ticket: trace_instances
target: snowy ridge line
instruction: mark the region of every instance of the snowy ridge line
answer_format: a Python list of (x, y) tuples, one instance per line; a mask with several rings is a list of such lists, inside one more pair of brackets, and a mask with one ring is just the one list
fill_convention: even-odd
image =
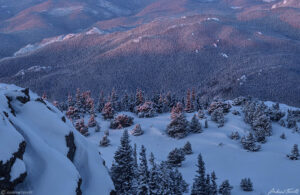
[[(0, 124), (0, 140), (1, 148), (7, 148), (6, 153), (0, 152), (1, 160), (5, 161), (16, 151), (20, 142), (24, 140), (27, 145), (22, 156), (14, 160), (12, 167), (5, 171), (11, 175), (9, 179), (14, 180), (26, 171), (26, 177), (19, 180), (16, 185), (11, 183), (7, 186), (3, 186), (0, 179), (0, 187), (9, 190), (32, 191), (35, 195), (46, 194), (60, 194), (64, 195), (69, 194), (110, 194), (114, 189), (114, 187), (104, 163), (95, 146), (91, 144), (81, 135), (76, 131), (72, 125), (56, 107), (43, 100), (30, 91), (12, 85), (0, 84), (0, 109), (1, 113)], [(73, 144), (67, 145), (67, 135), (73, 134)], [(73, 163), (68, 157), (68, 151), (73, 151)], [(0, 170), (3, 169), (1, 162), (0, 164)], [(72, 150), (67, 147), (73, 147)]]

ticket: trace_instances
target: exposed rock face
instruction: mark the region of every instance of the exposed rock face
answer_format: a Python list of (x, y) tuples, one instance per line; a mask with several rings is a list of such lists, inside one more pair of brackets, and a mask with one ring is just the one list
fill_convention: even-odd
[(76, 149), (76, 146), (74, 140), (74, 136), (73, 132), (70, 132), (69, 135), (65, 136), (66, 138), (66, 144), (69, 149), (67, 156), (71, 161), (73, 161)]
[(70, 121), (54, 106), (43, 100), (27, 89), (19, 88), (13, 85), (0, 84), (0, 189), (8, 193), (13, 190), (17, 190), (32, 191), (33, 195), (48, 194), (108, 194), (115, 189), (107, 170), (103, 164), (103, 161), (99, 155), (96, 147), (91, 144), (75, 129)]
[(13, 167), (17, 164), (19, 164), (15, 161), (18, 159), (22, 161), (19, 162), (23, 163), (22, 158), (23, 160), (23, 155), (25, 151), (26, 144), (25, 141), (23, 141), (19, 144), (19, 148), (17, 152), (15, 152), (9, 160), (3, 163), (4, 162), (0, 161), (0, 188), (1, 190), (10, 191), (14, 190), (14, 189), (18, 184), (23, 182), (27, 175), (27, 174), (26, 170), (21, 171), (18, 176), (13, 176), (13, 178), (11, 174)]

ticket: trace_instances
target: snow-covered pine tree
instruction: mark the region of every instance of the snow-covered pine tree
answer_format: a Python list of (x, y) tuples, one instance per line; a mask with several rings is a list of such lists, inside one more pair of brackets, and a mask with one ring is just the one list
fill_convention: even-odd
[(141, 130), (141, 125), (140, 124), (136, 124), (136, 125), (132, 131), (131, 130), (131, 134), (135, 136), (139, 136), (143, 134), (144, 133), (142, 129)]
[(188, 140), (182, 149), (186, 155), (192, 154), (193, 152), (192, 151), (192, 147), (189, 141)]
[(139, 118), (150, 118), (155, 116), (155, 111), (154, 107), (153, 102), (149, 101), (147, 101), (142, 104), (136, 107), (136, 111)]
[(198, 117), (201, 119), (207, 118), (205, 116), (205, 114), (204, 110), (200, 109), (198, 111)]
[(240, 186), (243, 191), (253, 191), (253, 184), (250, 179), (251, 178), (245, 178), (241, 180)]
[(219, 193), (222, 195), (231, 195), (231, 191), (233, 188), (229, 183), (229, 182), (230, 181), (226, 180), (220, 185), (219, 189)]
[(176, 107), (173, 107), (171, 114), (171, 121), (166, 130), (167, 134), (171, 137), (177, 138), (181, 138), (185, 137), (188, 133), (189, 132), (188, 123), (184, 114), (182, 111), (182, 104), (180, 103), (178, 103)]
[(229, 135), (230, 139), (235, 140), (239, 140), (240, 138), (240, 136), (238, 132), (237, 131), (233, 132), (232, 132), (230, 136)]
[(149, 174), (149, 195), (154, 195), (158, 194), (158, 192), (160, 188), (161, 185), (159, 175), (159, 170), (157, 164), (155, 162), (155, 158), (152, 152), (150, 155), (149, 162), (151, 166), (151, 168)]
[(135, 194), (135, 192), (133, 192), (132, 187), (134, 180), (135, 175), (134, 172), (134, 167), (133, 150), (130, 144), (129, 136), (127, 130), (124, 130), (124, 132), (121, 138), (121, 143), (114, 155), (114, 162), (111, 168), (111, 176), (116, 188), (117, 194)]
[(291, 152), (291, 154), (288, 154), (287, 157), (292, 160), (298, 160), (300, 157), (299, 150), (298, 149), (298, 145), (296, 144), (295, 143)]
[(140, 195), (145, 195), (149, 194), (149, 174), (147, 161), (146, 156), (146, 150), (144, 146), (142, 144), (141, 148), (140, 157), (140, 164), (138, 168), (138, 185), (137, 194)]
[(285, 121), (282, 119), (280, 119), (278, 123), (280, 126), (285, 127), (286, 127)]
[(67, 117), (71, 120), (75, 120), (80, 118), (80, 116), (78, 112), (77, 108), (76, 108), (72, 106), (70, 106), (67, 111), (66, 114)]
[(105, 99), (103, 91), (101, 91), (99, 95), (99, 97), (97, 105), (97, 110), (100, 114), (101, 113), (105, 105)]
[(104, 135), (100, 141), (100, 146), (106, 147), (107, 146), (110, 144), (110, 139), (109, 141), (108, 136)]
[(286, 137), (284, 133), (282, 133), (280, 137), (282, 139), (286, 139)]
[(178, 166), (179, 168), (181, 165), (181, 164), (185, 159), (185, 155), (183, 150), (181, 149), (175, 148), (175, 149), (171, 151), (168, 155), (168, 161), (167, 159), (168, 164), (169, 164), (174, 167)]
[(122, 104), (122, 110), (125, 111), (130, 111), (129, 97), (126, 91), (124, 95), (124, 97), (123, 95), (121, 106)]
[(143, 90), (137, 89), (135, 101), (135, 106), (139, 106), (139, 105), (143, 104), (144, 100), (143, 94), (142, 91)]
[(112, 120), (110, 124), (110, 128), (115, 129), (120, 129), (122, 128), (131, 126), (133, 123), (134, 118), (130, 116), (123, 114), (121, 114), (117, 116), (113, 119), (115, 120)]
[(89, 119), (88, 123), (88, 127), (94, 127), (98, 124), (97, 123), (95, 119), (95, 115), (93, 114), (92, 114)]
[(205, 174), (205, 164), (202, 158), (202, 156), (200, 153), (198, 156), (197, 172), (196, 170), (197, 173), (194, 179), (194, 183), (193, 183), (191, 195), (206, 195), (210, 193), (207, 190)]
[(195, 133), (200, 133), (202, 132), (202, 128), (201, 124), (198, 119), (195, 113), (190, 123), (190, 132)]
[(109, 136), (109, 130), (105, 130), (104, 133), (104, 135)]
[(256, 151), (260, 150), (261, 146), (260, 145), (256, 145), (256, 143), (252, 133), (250, 133), (245, 137), (244, 135), (241, 139), (241, 141), (243, 148), (249, 151), (255, 152)]
[(222, 108), (218, 108), (214, 110), (211, 114), (211, 120), (216, 122), (217, 124), (218, 122), (218, 127), (223, 127), (224, 125), (225, 120), (224, 117), (223, 110)]
[(159, 172), (158, 180), (159, 188), (157, 192), (157, 194), (169, 195), (170, 194), (176, 194), (180, 195), (188, 191), (188, 185), (183, 179), (181, 174), (178, 170), (178, 169), (171, 166), (166, 162), (162, 161), (159, 167)]
[(102, 110), (102, 115), (105, 120), (108, 119), (112, 119), (114, 116), (114, 110), (112, 106), (112, 103), (111, 102), (107, 102)]
[(194, 111), (192, 102), (191, 97), (191, 93), (189, 88), (187, 91), (186, 101), (185, 110), (184, 108), (185, 112), (190, 113)]
[(169, 194), (174, 194), (180, 195), (184, 193), (188, 192), (188, 185), (183, 179), (182, 175), (178, 170), (177, 168), (171, 168), (169, 174), (169, 178), (171, 179), (170, 186), (169, 188), (171, 193)]
[(210, 194), (208, 195), (217, 195), (218, 193), (218, 188), (216, 182), (217, 177), (216, 176), (214, 170), (211, 174), (211, 184), (210, 188), (211, 186), (210, 190)]

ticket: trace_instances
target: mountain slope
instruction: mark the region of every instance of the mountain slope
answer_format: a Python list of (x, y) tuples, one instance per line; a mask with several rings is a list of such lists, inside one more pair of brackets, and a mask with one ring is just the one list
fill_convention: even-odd
[(79, 193), (88, 194), (92, 194), (96, 192), (102, 194), (109, 194), (114, 188), (107, 170), (102, 159), (99, 155), (95, 147), (93, 146), (75, 130), (70, 121), (66, 119), (62, 113), (50, 104), (44, 101), (36, 95), (29, 91), (10, 85), (0, 84), (1, 112), (1, 126), (0, 130), (1, 136), (1, 148), (6, 148), (0, 156), (0, 188), (6, 190), (13, 190), (30, 191), (34, 194), (62, 194), (62, 195)]

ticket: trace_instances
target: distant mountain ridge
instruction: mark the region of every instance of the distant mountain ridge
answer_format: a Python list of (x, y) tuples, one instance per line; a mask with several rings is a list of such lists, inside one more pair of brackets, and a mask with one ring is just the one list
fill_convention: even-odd
[[(273, 1), (227, 0), (203, 1), (188, 0), (184, 1), (159, 0), (142, 6), (136, 14), (98, 21), (94, 25), (79, 32), (45, 39), (41, 42), (35, 42), (19, 51), (17, 57), (8, 58), (0, 61), (0, 81), (14, 83), (26, 87), (30, 87), (40, 93), (47, 92), (50, 97), (57, 99), (64, 98), (69, 92), (73, 92), (76, 88), (89, 89), (96, 95), (100, 90), (109, 91), (114, 88), (120, 91), (135, 91), (137, 87), (146, 91), (166, 91), (170, 90), (179, 93), (184, 93), (187, 88), (195, 87), (206, 97), (222, 96), (226, 98), (230, 98), (242, 95), (250, 95), (264, 100), (271, 100), (289, 104), (299, 106), (300, 90), (299, 86), (300, 80), (299, 54), (300, 27), (298, 27), (299, 11), (296, 1), (289, 1), (285, 5), (282, 0)], [(273, 6), (284, 5), (277, 8)]]

